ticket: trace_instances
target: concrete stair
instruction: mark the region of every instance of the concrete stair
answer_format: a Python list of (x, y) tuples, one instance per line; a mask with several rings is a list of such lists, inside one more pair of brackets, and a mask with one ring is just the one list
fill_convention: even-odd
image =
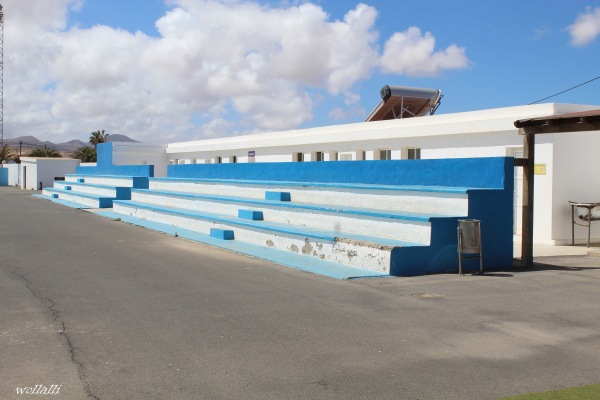
[(83, 206), (83, 208), (108, 208), (112, 207), (113, 200), (121, 199), (124, 200), (131, 198), (131, 192), (132, 188), (141, 187), (139, 188), (148, 187), (148, 178), (142, 177), (109, 176), (93, 175), (76, 175), (74, 174), (65, 176), (65, 181), (55, 181), (52, 188), (43, 188), (42, 195), (51, 199), (58, 199), (77, 204)]
[(456, 220), (467, 217), (469, 205), (468, 189), (462, 188), (378, 185), (301, 183), (287, 182), (166, 178), (149, 178), (149, 189), (132, 189), (130, 200), (113, 201), (113, 213), (203, 233), (224, 240), (233, 240), (260, 246), (282, 250), (310, 257), (387, 274), (412, 274), (401, 272), (408, 267), (426, 271), (431, 257), (427, 253), (430, 247), (443, 248), (447, 254), (447, 242), (453, 242), (453, 260), (456, 254)]

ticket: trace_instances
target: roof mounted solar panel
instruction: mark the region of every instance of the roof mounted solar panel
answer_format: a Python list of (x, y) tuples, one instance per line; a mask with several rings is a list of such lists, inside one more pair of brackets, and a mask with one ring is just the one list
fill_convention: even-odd
[(437, 109), (441, 101), (442, 96), (440, 90), (386, 85), (380, 91), (382, 100), (365, 121), (376, 121), (392, 119), (398, 119), (422, 116), (429, 114), (433, 115)]

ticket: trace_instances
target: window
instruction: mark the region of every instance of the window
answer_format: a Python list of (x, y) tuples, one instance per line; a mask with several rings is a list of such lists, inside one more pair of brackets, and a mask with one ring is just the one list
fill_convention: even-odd
[(382, 160), (391, 160), (391, 150), (389, 149), (380, 149), (379, 152), (379, 159)]
[(421, 158), (421, 149), (419, 148), (407, 148), (407, 159), (412, 160), (422, 159)]
[(230, 162), (233, 163), (237, 163), (237, 156), (231, 156), (230, 158)]
[(325, 160), (324, 153), (322, 152), (315, 152), (315, 161), (323, 161)]
[(301, 152), (299, 152), (294, 154), (294, 161), (297, 162), (303, 162), (304, 160), (304, 154)]
[(222, 162), (222, 158), (221, 156), (217, 156), (216, 158), (215, 156), (215, 163), (217, 164), (221, 164)]

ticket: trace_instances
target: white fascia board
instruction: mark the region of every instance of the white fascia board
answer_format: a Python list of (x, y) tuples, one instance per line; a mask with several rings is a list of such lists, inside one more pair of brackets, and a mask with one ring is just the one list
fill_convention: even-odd
[(483, 134), (496, 132), (517, 131), (513, 123), (519, 119), (547, 116), (570, 112), (583, 111), (600, 108), (597, 106), (590, 106), (548, 103), (534, 105), (513, 107), (449, 114), (438, 114), (431, 116), (357, 123), (278, 132), (272, 132), (232, 137), (168, 144), (167, 149), (168, 154), (221, 151), (289, 146), (299, 146), (311, 144), (370, 141), (404, 138), (479, 133)]

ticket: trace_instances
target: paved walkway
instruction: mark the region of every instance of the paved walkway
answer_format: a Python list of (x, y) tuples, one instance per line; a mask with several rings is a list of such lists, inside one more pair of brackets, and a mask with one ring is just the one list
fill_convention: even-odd
[(534, 269), (512, 268), (479, 276), (436, 275), (423, 277), (370, 279), (343, 281), (316, 275), (211, 248), (35, 198), (25, 191), (0, 187), (0, 399), (40, 398), (15, 394), (17, 387), (61, 385), (59, 399), (400, 399), (491, 400), (503, 396), (600, 382), (600, 260), (586, 255), (537, 256)]

